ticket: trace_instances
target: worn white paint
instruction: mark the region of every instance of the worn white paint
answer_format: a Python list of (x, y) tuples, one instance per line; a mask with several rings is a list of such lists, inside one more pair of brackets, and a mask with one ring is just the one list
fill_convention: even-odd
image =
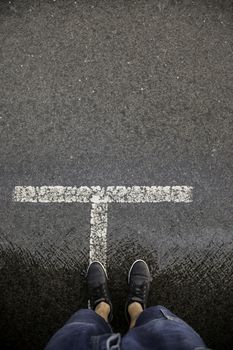
[(70, 203), (74, 202), (83, 203), (141, 203), (172, 202), (183, 202), (187, 203), (192, 201), (192, 187), (186, 186), (134, 186), (130, 187), (124, 186), (106, 186), (108, 187), (93, 186), (89, 187), (85, 186), (78, 187), (62, 186), (43, 186), (39, 187), (29, 186), (16, 186), (13, 195), (14, 201), (19, 202), (29, 202), (50, 203), (54, 202), (59, 203)]
[(78, 187), (62, 186), (43, 186), (39, 187), (29, 186), (16, 186), (13, 193), (13, 201), (18, 202), (43, 203), (92, 203), (91, 214), (90, 257), (90, 261), (99, 260), (105, 265), (107, 253), (107, 219), (108, 203), (157, 203), (161, 202), (182, 203), (188, 203), (192, 202), (192, 196), (193, 188), (188, 186), (134, 186), (130, 187), (124, 186), (106, 186), (108, 187), (93, 186), (89, 187), (85, 186)]
[(89, 258), (90, 262), (97, 260), (101, 261), (104, 266), (106, 266), (107, 248), (107, 218), (108, 204), (102, 203), (97, 204), (92, 202), (91, 213), (91, 224), (90, 245), (90, 249)]

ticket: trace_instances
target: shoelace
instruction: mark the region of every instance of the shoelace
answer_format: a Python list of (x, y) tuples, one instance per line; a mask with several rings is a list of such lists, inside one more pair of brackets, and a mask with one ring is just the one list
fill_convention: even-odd
[(107, 292), (105, 286), (105, 284), (103, 284), (95, 288), (92, 288), (91, 293), (91, 298), (92, 302), (93, 302), (101, 298), (101, 297), (105, 297), (107, 296)]
[(132, 286), (133, 295), (140, 298), (143, 298), (143, 301), (146, 297), (147, 287), (147, 282), (145, 282), (140, 285), (136, 285), (136, 284)]

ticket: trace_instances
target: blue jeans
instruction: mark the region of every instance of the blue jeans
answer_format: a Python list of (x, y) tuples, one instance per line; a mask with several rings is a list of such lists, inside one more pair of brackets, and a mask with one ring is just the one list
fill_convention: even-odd
[(109, 324), (100, 316), (93, 311), (88, 309), (82, 309), (75, 313), (68, 321), (51, 339), (44, 350), (169, 350), (195, 350), (207, 349), (201, 337), (185, 322), (163, 306), (156, 306), (145, 309), (140, 315), (134, 328), (128, 331), (126, 335), (122, 337), (117, 333), (113, 333)]

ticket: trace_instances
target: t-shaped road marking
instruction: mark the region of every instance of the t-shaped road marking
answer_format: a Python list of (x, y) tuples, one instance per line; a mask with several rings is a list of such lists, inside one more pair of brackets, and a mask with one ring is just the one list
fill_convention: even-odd
[(161, 202), (182, 203), (188, 203), (192, 202), (192, 196), (193, 188), (188, 186), (134, 186), (130, 187), (122, 186), (109, 186), (105, 187), (95, 186), (88, 187), (84, 186), (79, 187), (49, 186), (33, 187), (35, 186), (15, 186), (13, 194), (13, 201), (18, 202), (43, 203), (91, 203), (91, 218), (90, 223), (91, 227), (90, 242), (90, 253), (89, 257), (90, 261), (99, 260), (106, 266), (107, 250), (107, 224), (108, 220), (107, 216), (108, 206), (109, 203), (157, 203)]

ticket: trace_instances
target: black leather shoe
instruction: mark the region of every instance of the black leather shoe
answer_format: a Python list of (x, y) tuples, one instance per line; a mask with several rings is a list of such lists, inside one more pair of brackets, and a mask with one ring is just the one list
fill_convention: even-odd
[(127, 320), (130, 321), (128, 310), (129, 305), (134, 302), (137, 302), (141, 304), (143, 309), (147, 308), (146, 307), (147, 302), (150, 288), (150, 283), (152, 279), (150, 273), (149, 268), (145, 261), (141, 260), (136, 260), (132, 265), (129, 272), (128, 277), (128, 281), (129, 289), (127, 301), (125, 307), (125, 312)]
[(90, 308), (95, 311), (96, 306), (101, 302), (105, 302), (110, 305), (109, 322), (111, 321), (113, 317), (112, 308), (112, 304), (111, 302), (107, 284), (107, 274), (105, 269), (102, 264), (98, 261), (93, 261), (89, 266), (87, 272), (87, 283), (88, 287), (89, 299)]

